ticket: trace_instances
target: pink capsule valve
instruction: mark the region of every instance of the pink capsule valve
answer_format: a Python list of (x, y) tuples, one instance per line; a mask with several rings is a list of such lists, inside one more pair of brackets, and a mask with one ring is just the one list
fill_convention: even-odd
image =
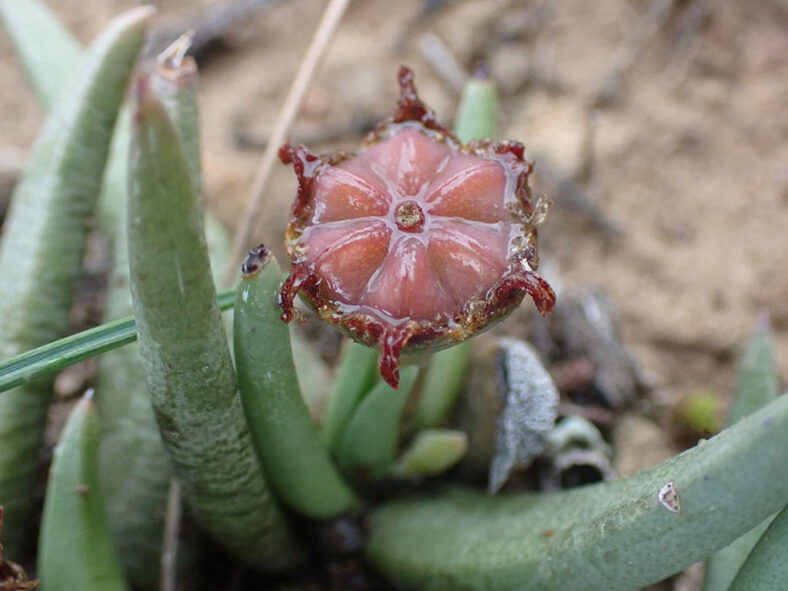
[(553, 308), (555, 297), (548, 284), (537, 276), (536, 225), (527, 183), (532, 166), (524, 160), (524, 147), (517, 142), (484, 140), (464, 144), (436, 122), (433, 112), (418, 99), (411, 70), (403, 67), (399, 75), (401, 94), (395, 114), (367, 135), (358, 154), (312, 155), (305, 147), (286, 144), (280, 149), (280, 160), (293, 164), (299, 184), (286, 241), (293, 268), (280, 293), (284, 320), (294, 317), (293, 301), (299, 291), (323, 319), (344, 328), (352, 338), (381, 350), (380, 373), (396, 389), (400, 353), (404, 349), (448, 346), (467, 338), (504, 317), (529, 293), (542, 315)]

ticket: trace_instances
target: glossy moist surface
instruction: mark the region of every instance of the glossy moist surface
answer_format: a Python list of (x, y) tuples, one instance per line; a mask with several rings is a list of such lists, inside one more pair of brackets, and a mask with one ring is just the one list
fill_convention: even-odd
[(466, 338), (512, 310), (528, 292), (542, 314), (552, 308), (554, 296), (548, 285), (536, 276), (536, 225), (526, 183), (532, 166), (524, 160), (522, 144), (484, 140), (464, 145), (435, 121), (434, 114), (418, 99), (410, 70), (400, 70), (401, 95), (394, 116), (368, 135), (359, 153), (315, 156), (301, 146), (282, 146), (280, 159), (293, 165), (300, 184), (287, 237), (293, 269), (280, 294), (286, 321), (294, 316), (293, 298), (300, 291), (324, 319), (344, 327), (356, 340), (381, 348), (381, 375), (396, 388), (400, 350), (411, 346), (446, 345)]
[(389, 138), (369, 148), (359, 155), (324, 171), (314, 185), (314, 211), (311, 222), (298, 241), (306, 251), (306, 260), (325, 281), (327, 293), (338, 302), (364, 312), (381, 314), (394, 319), (429, 321), (448, 318), (468, 301), (482, 295), (494, 285), (506, 268), (509, 236), (513, 219), (503, 203), (507, 176), (499, 163), (451, 150), (446, 144), (434, 140), (412, 126), (404, 125)]

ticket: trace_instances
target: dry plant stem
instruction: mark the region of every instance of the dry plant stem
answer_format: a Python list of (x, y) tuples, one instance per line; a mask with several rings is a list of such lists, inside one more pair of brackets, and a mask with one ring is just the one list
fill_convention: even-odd
[(227, 286), (235, 277), (237, 267), (248, 249), (248, 243), (252, 235), (257, 229), (266, 187), (277, 156), (278, 149), (284, 140), (299, 110), (306, 92), (313, 78), (328, 44), (348, 5), (351, 0), (330, 0), (297, 73), (271, 135), (265, 152), (262, 157), (243, 216), (242, 225), (235, 236), (231, 257), (225, 270), (224, 282)]
[(177, 480), (171, 479), (168, 496), (161, 559), (161, 583), (160, 587), (162, 591), (176, 591), (177, 585), (176, 575), (177, 549), (181, 523), (182, 507), (181, 489)]
[(419, 48), (422, 55), (433, 69), (452, 90), (459, 94), (462, 92), (468, 80), (468, 75), (451, 50), (443, 41), (440, 37), (431, 32), (427, 32), (419, 38)]
[(210, 7), (197, 10), (173, 21), (167, 22), (153, 28), (151, 35), (151, 40), (146, 51), (147, 55), (154, 55), (165, 48), (170, 42), (178, 37), (186, 30), (194, 30), (195, 33), (191, 53), (198, 60), (209, 51), (213, 43), (220, 40), (231, 32), (233, 27), (239, 23), (254, 17), (257, 12), (266, 7), (274, 4), (277, 0), (225, 0), (221, 2), (212, 2)]

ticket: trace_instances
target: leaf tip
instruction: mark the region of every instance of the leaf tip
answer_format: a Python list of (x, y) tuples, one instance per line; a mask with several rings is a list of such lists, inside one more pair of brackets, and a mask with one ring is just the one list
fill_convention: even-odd
[(156, 6), (148, 4), (150, 5), (143, 5), (132, 9), (127, 12), (125, 16), (131, 21), (139, 21), (148, 25), (157, 12)]
[(95, 392), (94, 388), (90, 388), (86, 390), (86, 391), (77, 403), (77, 404), (74, 410), (76, 412), (80, 412), (90, 414), (94, 413), (96, 409), (94, 398)]
[(772, 327), (771, 319), (768, 310), (762, 309), (759, 314), (756, 325), (756, 333), (767, 334), (771, 333)]
[(190, 29), (179, 37), (156, 57), (156, 61), (159, 66), (176, 69), (181, 67), (187, 52), (191, 47), (195, 34), (194, 30)]
[(197, 81), (198, 73), (196, 62), (192, 56), (187, 55), (193, 41), (195, 34), (194, 30), (189, 30), (177, 39), (157, 56), (153, 78), (154, 84), (164, 82), (178, 88), (195, 86)]

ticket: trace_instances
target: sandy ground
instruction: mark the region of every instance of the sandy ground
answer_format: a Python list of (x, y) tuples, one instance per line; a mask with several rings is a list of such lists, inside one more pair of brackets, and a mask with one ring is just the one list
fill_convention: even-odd
[[(556, 203), (540, 235), (546, 273), (563, 286), (603, 286), (620, 310), (625, 338), (658, 385), (658, 395), (668, 409), (691, 394), (708, 390), (727, 403), (736, 354), (762, 311), (769, 313), (775, 330), (782, 385), (788, 377), (788, 122), (788, 4), (783, 0), (752, 2), (604, 0), (583, 3), (536, 1), (454, 1), (427, 15), (416, 1), (371, 0), (352, 4), (310, 92), (293, 132), (297, 140), (337, 127), (336, 138), (312, 145), (312, 149), (354, 148), (362, 130), (353, 128), (353, 116), (386, 117), (396, 97), (395, 70), (402, 62), (415, 68), (420, 93), (444, 122), (451, 122), (457, 95), (425, 58), (420, 48), (426, 34), (437, 35), (465, 68), (479, 57), (487, 59), (502, 91), (502, 136), (524, 141), (530, 156), (575, 180), (583, 193), (622, 232), (612, 235), (563, 198), (543, 176), (536, 177), (536, 191), (550, 194)], [(221, 49), (204, 62), (201, 97), (206, 197), (229, 227), (237, 227), (260, 151), (238, 147), (238, 131), (260, 139), (267, 136), (325, 2), (317, 0), (278, 1), (230, 30)], [(41, 122), (41, 115), (4, 38), (0, 38), (0, 155), (26, 153)], [(51, 0), (51, 4), (82, 39), (88, 41), (111, 15), (138, 2), (124, 0)], [(281, 239), (296, 181), (287, 168), (278, 166), (267, 197), (264, 232), (258, 237), (282, 253)], [(191, 14), (209, 1), (167, 0), (155, 2), (164, 20)]]

